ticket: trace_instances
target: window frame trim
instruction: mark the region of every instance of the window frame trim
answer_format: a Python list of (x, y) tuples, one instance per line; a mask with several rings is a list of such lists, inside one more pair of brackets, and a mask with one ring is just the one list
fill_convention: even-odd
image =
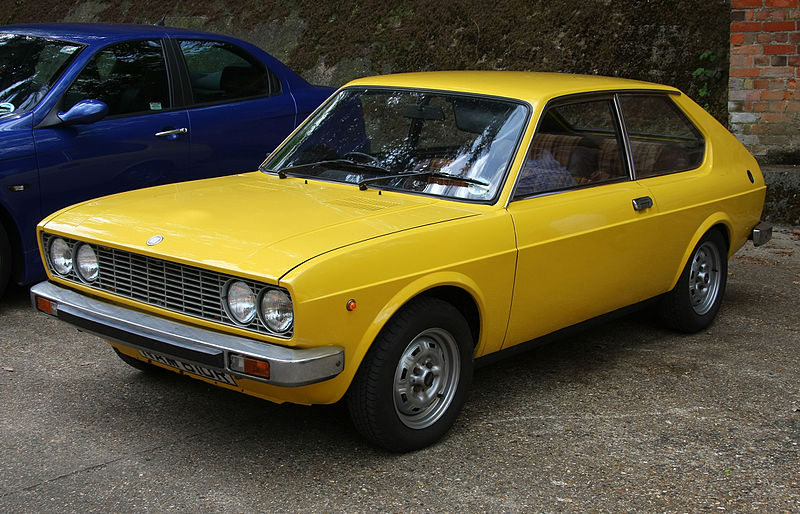
[(625, 170), (625, 175), (611, 179), (583, 184), (577, 184), (572, 186), (534, 193), (516, 198), (516, 192), (521, 177), (519, 171), (506, 204), (507, 208), (511, 202), (521, 201), (533, 198), (606, 185), (632, 181), (632, 170), (627, 157), (630, 152), (626, 133), (616, 99), (619, 90), (604, 90), (575, 93), (552, 98), (543, 107), (532, 136), (525, 150), (524, 156), (520, 171), (524, 165), (535, 138), (539, 133), (545, 114), (551, 107), (600, 100), (609, 101), (613, 121), (617, 131), (616, 135), (621, 152), (621, 163)]
[(533, 133), (524, 153), (525, 157), (520, 168), (524, 165), (528, 153), (539, 131), (546, 112), (553, 106), (597, 100), (611, 100), (614, 122), (619, 132), (618, 137), (621, 141), (622, 163), (626, 170), (626, 176), (610, 180), (594, 182), (530, 194), (525, 196), (515, 197), (521, 174), (518, 172), (506, 204), (506, 209), (513, 202), (589, 188), (624, 182), (641, 180), (694, 170), (699, 166), (651, 176), (640, 179), (636, 177), (630, 138), (620, 103), (620, 95), (659, 96), (669, 98), (675, 108), (697, 132), (704, 140), (704, 155), (707, 151), (706, 136), (680, 107), (670, 98), (683, 95), (679, 90), (650, 89), (626, 89), (589, 91), (569, 94), (552, 98), (546, 102), (542, 110)]

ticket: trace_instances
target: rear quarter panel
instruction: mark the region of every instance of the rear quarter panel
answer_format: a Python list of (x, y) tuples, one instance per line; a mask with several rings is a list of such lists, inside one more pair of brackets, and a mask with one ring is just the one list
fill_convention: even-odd
[[(695, 246), (702, 236), (714, 226), (722, 227), (729, 242), (729, 257), (745, 243), (752, 229), (759, 222), (766, 192), (766, 186), (758, 164), (753, 157), (736, 138), (703, 109), (685, 95), (680, 95), (674, 99), (703, 134), (706, 140), (706, 154), (701, 166), (693, 170), (644, 179), (638, 181), (653, 193), (663, 234), (659, 251), (659, 258), (672, 265), (669, 281), (662, 286), (664, 291), (670, 290), (677, 281), (683, 268)], [(751, 183), (748, 170), (754, 179)]]

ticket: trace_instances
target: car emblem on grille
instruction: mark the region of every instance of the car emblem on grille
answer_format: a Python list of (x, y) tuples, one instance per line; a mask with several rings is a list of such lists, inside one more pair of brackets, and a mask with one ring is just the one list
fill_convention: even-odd
[(149, 246), (154, 246), (158, 244), (163, 240), (163, 236), (159, 235), (155, 235), (147, 240), (146, 244)]

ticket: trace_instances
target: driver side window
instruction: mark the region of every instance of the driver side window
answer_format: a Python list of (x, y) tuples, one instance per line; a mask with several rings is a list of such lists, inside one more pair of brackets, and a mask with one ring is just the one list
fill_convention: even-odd
[(81, 100), (94, 99), (104, 101), (109, 106), (109, 116), (118, 116), (136, 114), (167, 109), (171, 107), (168, 81), (165, 62), (161, 44), (157, 41), (144, 40), (117, 43), (100, 50), (89, 62), (65, 94), (62, 109), (66, 111)]
[(621, 138), (615, 119), (614, 109), (610, 97), (594, 100), (570, 102), (551, 106), (544, 113), (528, 151), (516, 185), (515, 199), (533, 195), (565, 190), (626, 179), (627, 173), (621, 153)]

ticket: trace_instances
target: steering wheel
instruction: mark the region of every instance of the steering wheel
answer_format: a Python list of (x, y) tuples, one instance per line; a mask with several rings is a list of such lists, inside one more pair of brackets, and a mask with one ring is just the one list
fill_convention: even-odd
[(359, 161), (370, 164), (379, 164), (380, 160), (376, 157), (372, 155), (363, 152), (355, 151), (351, 151), (346, 153), (345, 153), (343, 157), (350, 158), (355, 161)]

